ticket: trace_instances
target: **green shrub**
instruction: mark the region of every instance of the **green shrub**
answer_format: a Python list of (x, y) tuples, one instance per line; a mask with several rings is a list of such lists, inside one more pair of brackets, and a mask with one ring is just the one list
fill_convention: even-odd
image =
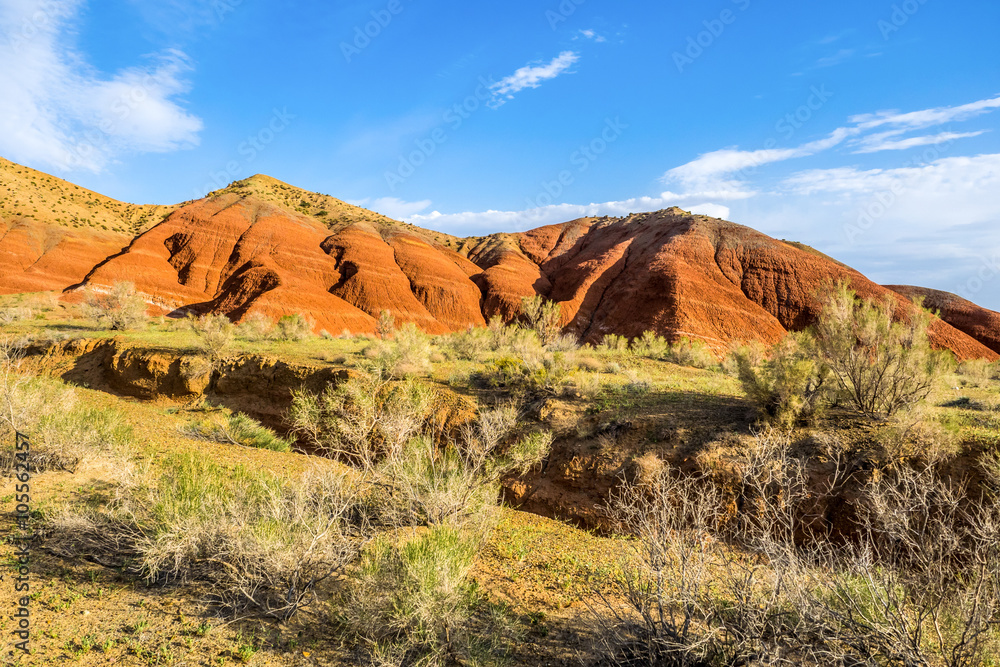
[(536, 332), (542, 345), (548, 345), (557, 339), (561, 332), (561, 304), (548, 300), (540, 295), (530, 297), (523, 297), (522, 302), (522, 316), (528, 328)]
[(279, 436), (250, 417), (241, 413), (230, 414), (220, 412), (189, 425), (186, 431), (189, 436), (221, 443), (288, 453), (292, 449), (293, 441)]
[(597, 349), (603, 352), (617, 354), (626, 353), (629, 349), (629, 341), (626, 337), (613, 334), (606, 334), (603, 338)]
[(670, 345), (665, 358), (672, 363), (682, 366), (705, 369), (718, 365), (718, 359), (710, 347), (701, 340), (691, 340), (683, 336), (679, 341)]
[(305, 316), (301, 314), (294, 314), (281, 317), (277, 323), (277, 335), (280, 340), (287, 341), (302, 341), (312, 336), (313, 323)]
[(125, 331), (143, 327), (148, 320), (147, 310), (148, 306), (144, 297), (137, 291), (133, 282), (116, 282), (109, 288), (90, 287), (86, 289), (83, 310), (86, 316), (112, 331)]
[(932, 390), (935, 378), (945, 362), (943, 355), (932, 351), (926, 334), (933, 315), (917, 307), (906, 322), (894, 322), (895, 301), (888, 297), (883, 303), (857, 299), (857, 294), (844, 282), (840, 282), (824, 301), (815, 332), (819, 357), (830, 370), (835, 380), (858, 412), (869, 417), (879, 419), (890, 417), (925, 400)]
[(772, 349), (770, 358), (759, 362), (750, 349), (738, 350), (733, 354), (738, 368), (738, 377), (748, 398), (756, 405), (763, 419), (785, 426), (790, 426), (814, 415), (821, 406), (821, 401), (828, 383), (828, 375), (816, 357), (814, 342), (808, 333), (794, 333), (789, 335)]
[(669, 348), (669, 344), (664, 337), (658, 335), (652, 331), (645, 331), (640, 338), (632, 341), (632, 350), (639, 356), (651, 359), (658, 360), (665, 357)]
[(236, 336), (241, 339), (254, 342), (258, 342), (271, 339), (275, 334), (275, 323), (271, 318), (260, 312), (253, 312), (246, 316), (239, 324), (236, 329)]

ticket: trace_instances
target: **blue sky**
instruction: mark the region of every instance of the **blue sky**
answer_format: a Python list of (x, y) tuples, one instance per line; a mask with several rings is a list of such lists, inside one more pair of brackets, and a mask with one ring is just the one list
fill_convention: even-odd
[(682, 2), (570, 0), (457, 3), (423, 0), (348, 2), (230, 0), (0, 0), (0, 154), (125, 201), (168, 204), (194, 198), (237, 179), (259, 172), (429, 227), (461, 235), (524, 229), (590, 214), (620, 214), (675, 205), (744, 223), (772, 235), (809, 243), (880, 281), (917, 284), (953, 291), (1000, 310), (1000, 39), (1000, 4), (985, 0), (933, 0), (766, 3), (761, 0)]

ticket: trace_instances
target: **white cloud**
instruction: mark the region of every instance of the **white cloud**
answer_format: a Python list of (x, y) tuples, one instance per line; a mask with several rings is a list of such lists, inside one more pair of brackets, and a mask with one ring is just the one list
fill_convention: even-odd
[(871, 114), (867, 114), (852, 116), (849, 120), (863, 130), (871, 129), (887, 125), (893, 126), (906, 130), (912, 130), (921, 129), (950, 122), (964, 121), (1000, 108), (1000, 96), (954, 107), (941, 107), (905, 113), (901, 113), (897, 111), (882, 111)]
[(768, 164), (817, 154), (838, 145), (857, 132), (851, 128), (839, 128), (826, 138), (792, 148), (778, 149), (764, 149), (753, 151), (743, 151), (733, 148), (719, 150), (701, 155), (695, 160), (679, 167), (669, 170), (663, 177), (665, 182), (676, 182), (693, 191), (707, 191), (732, 193), (726, 198), (737, 199), (747, 198), (755, 194), (752, 190), (748, 190), (742, 182), (729, 178), (734, 174)]
[(560, 204), (519, 211), (504, 211), (494, 210), (445, 214), (436, 211), (409, 216), (406, 221), (416, 225), (462, 236), (485, 234), (503, 231), (524, 231), (551, 224), (557, 224), (582, 217), (611, 216), (623, 216), (634, 213), (658, 210), (674, 206), (679, 206), (692, 212), (727, 219), (731, 210), (725, 206), (696, 200), (690, 204), (683, 198), (668, 192), (658, 197), (640, 197), (619, 201), (585, 204)]
[(985, 131), (962, 133), (946, 132), (933, 135), (918, 136), (899, 140), (892, 140), (890, 136), (898, 136), (894, 133), (884, 133), (867, 137), (859, 142), (860, 147), (853, 152), (860, 154), (871, 153), (890, 150), (904, 150), (917, 147), (942, 144), (964, 138), (970, 138), (982, 135)]
[(543, 82), (553, 79), (566, 72), (574, 64), (579, 61), (580, 57), (578, 53), (571, 51), (564, 51), (550, 62), (546, 64), (529, 65), (519, 69), (513, 74), (502, 79), (491, 86), (494, 97), (493, 106), (501, 106), (507, 99), (512, 99), (515, 94), (527, 88), (538, 88)]
[[(595, 31), (591, 29), (579, 30), (579, 35), (587, 39), (593, 40), (599, 43), (603, 43), (607, 41), (605, 37), (599, 34)], [(577, 39), (578, 37), (573, 38)]]
[(352, 205), (364, 207), (397, 220), (405, 220), (431, 207), (432, 201), (428, 200), (413, 202), (408, 202), (395, 197), (384, 197), (376, 199), (367, 198), (362, 200), (348, 201)]
[[(856, 148), (855, 153), (870, 153), (943, 144), (959, 139), (979, 136), (983, 131), (962, 133), (948, 132), (918, 137), (900, 138), (909, 132), (946, 123), (967, 120), (1000, 108), (1000, 97), (953, 107), (943, 107), (907, 113), (888, 111), (852, 116), (849, 120), (853, 125), (838, 128), (824, 138), (795, 147), (783, 148), (769, 148), (749, 151), (736, 148), (727, 148), (703, 154), (694, 160), (669, 170), (663, 175), (663, 182), (681, 184), (688, 193), (709, 192), (717, 193), (715, 199), (746, 199), (759, 193), (746, 183), (748, 172), (764, 165), (817, 155), (847, 142), (849, 146)], [(876, 128), (887, 128), (882, 132), (865, 134)]]
[(0, 152), (10, 159), (35, 165), (42, 164), (64, 171), (83, 169), (97, 172), (120, 155), (132, 152), (167, 152), (197, 145), (202, 121), (183, 109), (175, 99), (189, 89), (184, 77), (191, 67), (185, 54), (173, 49), (153, 58), (148, 66), (127, 68), (109, 76), (96, 72), (70, 44), (81, 0), (70, 0), (58, 3), (41, 0), (0, 0), (0, 29), (7, 38), (0, 43), (0, 62), (7, 63), (0, 71)]
[[(811, 195), (822, 193), (861, 195), (883, 193), (902, 199), (904, 190), (906, 201), (934, 199), (955, 201), (957, 197), (970, 197), (982, 204), (990, 211), (1000, 215), (1000, 196), (984, 194), (1000, 192), (1000, 154), (989, 154), (970, 157), (943, 157), (927, 164), (889, 169), (860, 170), (852, 167), (803, 171), (786, 178), (782, 185), (790, 194)], [(941, 213), (937, 210), (932, 216), (939, 218)], [(959, 218), (949, 212), (950, 217)]]

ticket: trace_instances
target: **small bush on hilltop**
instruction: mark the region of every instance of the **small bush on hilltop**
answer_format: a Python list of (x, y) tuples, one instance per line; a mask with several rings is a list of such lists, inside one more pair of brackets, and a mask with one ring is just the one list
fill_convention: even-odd
[(143, 327), (148, 320), (147, 310), (148, 306), (143, 296), (137, 292), (134, 284), (130, 282), (115, 282), (108, 290), (102, 291), (92, 287), (85, 290), (84, 314), (102, 326), (114, 331), (126, 331)]

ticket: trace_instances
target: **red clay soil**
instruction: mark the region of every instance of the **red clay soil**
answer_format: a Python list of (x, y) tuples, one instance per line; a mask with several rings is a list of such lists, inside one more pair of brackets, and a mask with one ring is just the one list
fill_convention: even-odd
[(315, 320), (317, 330), (373, 332), (377, 316), (384, 308), (392, 311), (398, 322), (413, 322), (430, 333), (442, 333), (482, 323), (479, 306), (479, 291), (464, 270), (468, 261), (447, 249), (439, 250), (415, 236), (396, 236), (391, 230), (383, 233), (367, 223), (350, 224), (333, 233), (314, 219), (250, 197), (229, 193), (190, 204), (135, 240), (127, 250), (96, 267), (86, 278), (87, 285), (101, 288), (128, 279), (168, 310), (225, 313), (237, 321), (251, 312), (261, 312), (273, 317), (299, 312)]
[(124, 234), (87, 228), (76, 229), (48, 224), (21, 217), (5, 218), (0, 214), (0, 294), (61, 290), (84, 279), (96, 264), (128, 245), (131, 239)]
[[(872, 282), (854, 270), (805, 246), (779, 241), (741, 225), (673, 209), (618, 218), (587, 218), (519, 233), (460, 240), (391, 221), (358, 217), (338, 220), (329, 228), (318, 220), (247, 192), (225, 192), (184, 206), (122, 249), (125, 239), (115, 233), (42, 226), (21, 220), (0, 225), (0, 293), (90, 287), (103, 290), (118, 281), (131, 281), (165, 312), (219, 312), (238, 320), (255, 311), (273, 317), (299, 312), (313, 319), (316, 331), (372, 333), (381, 310), (391, 310), (398, 323), (413, 322), (429, 333), (445, 333), (483, 324), (495, 315), (509, 321), (518, 315), (523, 297), (539, 294), (561, 303), (565, 330), (592, 344), (611, 332), (633, 338), (651, 329), (673, 340), (684, 337), (702, 340), (721, 353), (733, 342), (756, 340), (771, 344), (814, 321), (824, 286), (846, 279), (863, 298), (896, 299), (899, 318), (915, 312), (910, 300)], [(945, 316), (933, 324), (930, 337), (937, 347), (953, 350), (959, 358), (999, 358), (998, 314), (924, 290), (916, 290)], [(904, 297), (917, 288), (898, 288)]]
[(891, 285), (886, 287), (908, 299), (923, 298), (925, 307), (938, 312), (943, 320), (955, 328), (974, 338), (995, 352), (1000, 353), (1000, 313), (983, 308), (969, 301), (951, 293), (919, 287)]

